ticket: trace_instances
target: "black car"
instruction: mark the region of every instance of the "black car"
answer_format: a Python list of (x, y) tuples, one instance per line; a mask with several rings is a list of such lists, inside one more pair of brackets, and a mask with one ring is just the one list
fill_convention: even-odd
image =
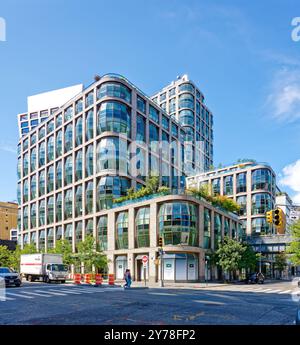
[(11, 269), (7, 267), (0, 267), (0, 280), (2, 280), (2, 278), (5, 282), (5, 285), (6, 287), (12, 285), (19, 287), (21, 284), (21, 280), (19, 274)]
[(259, 283), (263, 284), (264, 282), (264, 275), (262, 273), (258, 272), (259, 273), (252, 273), (248, 275), (245, 281), (248, 284), (255, 283)]

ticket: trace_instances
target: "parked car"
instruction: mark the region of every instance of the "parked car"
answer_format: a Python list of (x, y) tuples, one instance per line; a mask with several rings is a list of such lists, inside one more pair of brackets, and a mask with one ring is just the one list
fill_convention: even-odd
[(248, 275), (245, 281), (248, 284), (254, 283), (259, 284), (257, 283), (263, 284), (264, 282), (264, 275), (260, 272), (256, 273), (252, 273)]
[(15, 287), (20, 287), (22, 283), (21, 280), (19, 273), (7, 267), (0, 267), (0, 277), (5, 280), (5, 283), (6, 287), (12, 285), (17, 286)]

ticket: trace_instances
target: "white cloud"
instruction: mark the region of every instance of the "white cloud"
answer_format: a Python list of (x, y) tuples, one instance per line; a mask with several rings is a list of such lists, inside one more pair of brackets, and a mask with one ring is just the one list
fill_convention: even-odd
[(15, 144), (13, 144), (6, 142), (2, 141), (2, 143), (0, 140), (0, 150), (3, 151), (11, 153), (16, 154), (17, 151), (16, 148)]
[(295, 193), (295, 194), (292, 198), (295, 203), (300, 204), (300, 159), (299, 159), (295, 162), (290, 164), (283, 168), (282, 173), (280, 177), (279, 183), (283, 186), (285, 186), (291, 188)]
[(272, 117), (278, 120), (282, 121), (293, 122), (300, 119), (300, 68), (284, 68), (277, 72), (271, 86), (271, 90), (267, 99), (267, 105)]

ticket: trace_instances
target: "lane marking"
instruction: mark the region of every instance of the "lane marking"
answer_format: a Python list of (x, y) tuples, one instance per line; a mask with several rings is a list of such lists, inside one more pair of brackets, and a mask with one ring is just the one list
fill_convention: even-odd
[(279, 294), (287, 294), (292, 292), (292, 290), (287, 290), (279, 292)]
[(25, 295), (19, 294), (8, 292), (6, 292), (6, 294), (14, 296), (19, 297), (30, 299), (31, 299), (35, 298), (31, 296), (27, 296)]
[(177, 296), (177, 294), (165, 293), (160, 293), (152, 292), (148, 292), (148, 294), (153, 295), (169, 296)]
[(15, 298), (5, 297), (2, 298), (1, 296), (0, 301), (1, 302), (3, 302), (11, 300), (15, 300)]
[[(67, 290), (61, 289), (58, 291), (62, 291), (63, 293), (70, 294), (74, 294), (79, 295), (83, 293), (78, 292), (69, 291)], [(58, 290), (50, 290), (48, 291), (52, 291), (56, 292)]]
[(223, 305), (226, 303), (214, 301), (204, 300), (193, 300), (193, 302), (208, 304), (217, 305)]
[(266, 291), (264, 292), (266, 293), (277, 293), (281, 291), (280, 289), (274, 289), (276, 290)]

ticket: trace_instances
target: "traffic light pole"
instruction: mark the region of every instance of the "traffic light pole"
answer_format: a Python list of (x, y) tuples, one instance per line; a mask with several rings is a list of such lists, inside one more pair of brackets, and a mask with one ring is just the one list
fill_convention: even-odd
[(164, 287), (163, 271), (163, 250), (164, 249), (160, 248), (160, 279), (161, 277), (160, 282), (160, 287)]

